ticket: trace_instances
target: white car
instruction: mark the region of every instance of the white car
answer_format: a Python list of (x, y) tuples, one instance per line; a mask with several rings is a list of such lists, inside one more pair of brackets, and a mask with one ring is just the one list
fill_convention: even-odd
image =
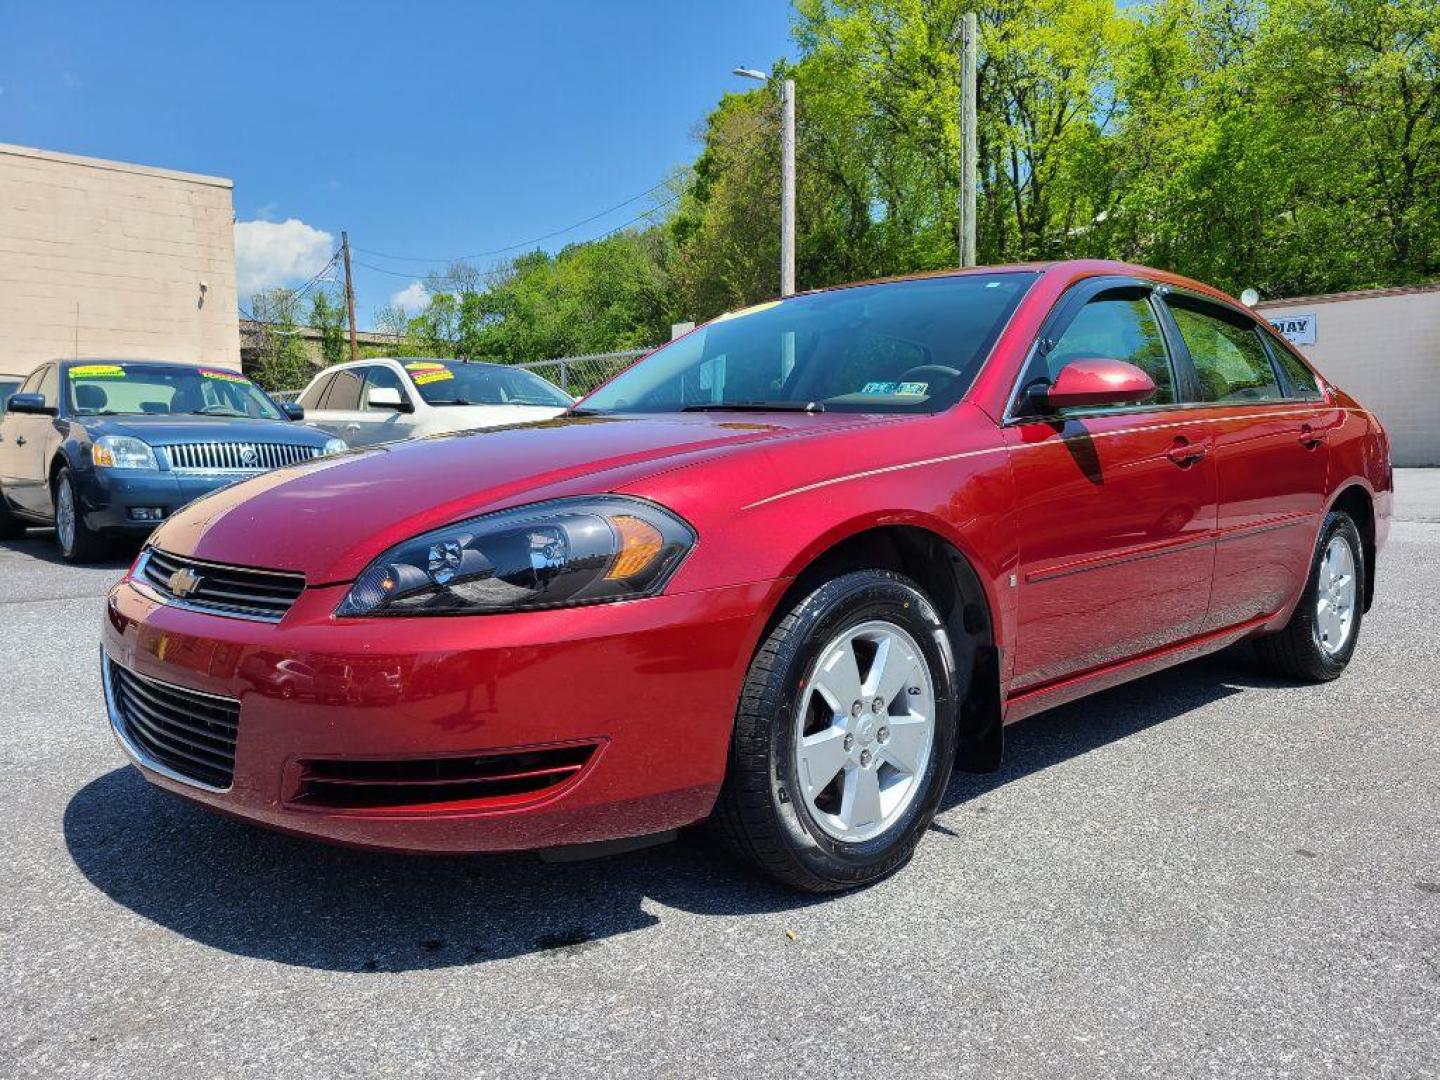
[(334, 365), (315, 375), (299, 397), (306, 422), (344, 440), (352, 448), (440, 433), (494, 427), (553, 418), (569, 408), (574, 399), (553, 384), (523, 368), (490, 363), (414, 358), (377, 358)]

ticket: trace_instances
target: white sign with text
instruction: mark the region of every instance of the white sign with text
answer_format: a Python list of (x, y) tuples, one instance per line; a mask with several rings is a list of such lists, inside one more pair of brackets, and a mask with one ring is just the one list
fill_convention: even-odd
[(1316, 341), (1316, 315), (1312, 313), (1306, 314), (1295, 314), (1273, 317), (1269, 320), (1274, 329), (1294, 345), (1314, 345)]

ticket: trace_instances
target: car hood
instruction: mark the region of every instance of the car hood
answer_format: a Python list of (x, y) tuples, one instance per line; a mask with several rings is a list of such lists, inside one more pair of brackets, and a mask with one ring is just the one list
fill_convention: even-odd
[(215, 562), (299, 571), (314, 585), (352, 580), (381, 551), (430, 528), (507, 506), (578, 493), (610, 491), (648, 475), (762, 441), (804, 437), (895, 418), (845, 414), (713, 414), (645, 417), (566, 417), (532, 424), (389, 443), (267, 473), (208, 495), (174, 516), (155, 534), (155, 544), (172, 553)]
[(130, 436), (154, 445), (206, 442), (263, 442), (322, 447), (331, 436), (304, 424), (278, 420), (170, 415), (127, 415), (123, 416), (83, 416), (73, 418), (72, 422), (80, 425), (94, 438), (109, 435)]
[(523, 405), (467, 405), (463, 406), (435, 406), (426, 411), (426, 419), (432, 425), (431, 430), (441, 427), (450, 431), (472, 430), (555, 418), (567, 411), (562, 407)]

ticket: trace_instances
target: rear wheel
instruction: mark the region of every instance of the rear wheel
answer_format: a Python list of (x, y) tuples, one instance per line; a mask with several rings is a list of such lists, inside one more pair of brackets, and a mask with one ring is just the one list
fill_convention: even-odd
[(53, 494), (56, 536), (62, 558), (69, 562), (80, 563), (94, 561), (104, 556), (107, 546), (103, 536), (86, 525), (75, 488), (72, 474), (68, 468), (61, 469), (55, 480)]
[(873, 883), (906, 863), (934, 816), (954, 764), (956, 734), (954, 665), (945, 626), (925, 595), (910, 580), (889, 571), (865, 570), (839, 576), (816, 589), (787, 612), (754, 656), (742, 693), (726, 781), (711, 823), (724, 843), (746, 862), (788, 885), (816, 893)]
[(1256, 640), (1256, 650), (1266, 665), (1282, 675), (1308, 681), (1329, 681), (1339, 676), (1349, 663), (1357, 643), (1364, 609), (1364, 550), (1358, 530), (1349, 515), (1338, 511), (1328, 514), (1321, 529), (1306, 588), (1287, 626), (1281, 632)]

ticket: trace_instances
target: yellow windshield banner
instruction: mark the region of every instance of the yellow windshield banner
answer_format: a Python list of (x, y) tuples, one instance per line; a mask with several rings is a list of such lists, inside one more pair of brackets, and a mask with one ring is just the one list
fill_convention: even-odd
[(73, 366), (68, 369), (70, 379), (99, 378), (125, 378), (125, 370), (118, 365), (93, 364)]
[(232, 372), (209, 369), (199, 369), (199, 374), (206, 378), (244, 385), (249, 385), (250, 380), (242, 375)]
[(412, 379), (417, 386), (422, 386), (433, 383), (452, 379), (456, 376), (451, 371), (438, 365), (436, 368), (419, 371), (415, 371), (412, 375)]
[(780, 305), (783, 301), (776, 300), (733, 311), (724, 313), (712, 320), (717, 323), (743, 317), (772, 309)]

